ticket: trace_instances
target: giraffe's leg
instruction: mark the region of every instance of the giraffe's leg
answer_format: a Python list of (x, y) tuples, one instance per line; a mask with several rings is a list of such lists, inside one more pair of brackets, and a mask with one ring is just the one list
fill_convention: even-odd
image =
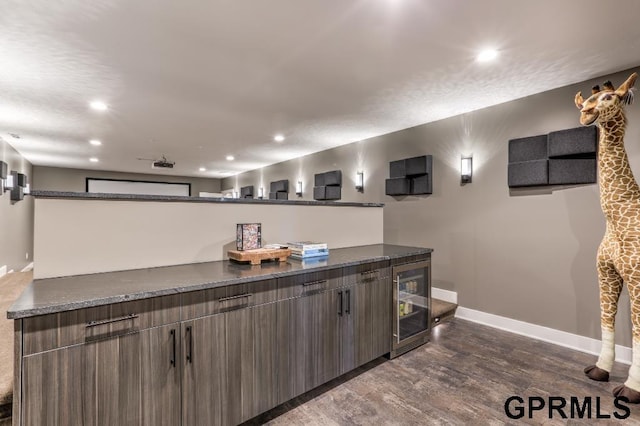
[(602, 381), (608, 381), (610, 373), (612, 369), (615, 358), (615, 343), (614, 336), (615, 316), (617, 312), (618, 301), (622, 289), (623, 279), (617, 271), (608, 253), (607, 239), (606, 236), (601, 245), (598, 253), (597, 266), (599, 282), (599, 290), (601, 314), (602, 345), (600, 355), (597, 364), (587, 367), (584, 371), (587, 376), (593, 380)]
[(627, 288), (629, 293), (631, 305), (632, 333), (633, 332), (632, 364), (629, 370), (628, 377), (624, 384), (615, 388), (613, 392), (615, 397), (626, 397), (632, 403), (640, 403), (640, 270), (631, 274), (627, 280)]

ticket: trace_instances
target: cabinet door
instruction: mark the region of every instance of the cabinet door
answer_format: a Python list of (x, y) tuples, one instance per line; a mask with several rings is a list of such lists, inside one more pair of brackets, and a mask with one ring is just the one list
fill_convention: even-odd
[(225, 314), (218, 314), (182, 323), (182, 358), (179, 363), (183, 366), (182, 395), (182, 424), (194, 426), (203, 425), (220, 425), (227, 424), (229, 397), (227, 390), (228, 377), (226, 363), (227, 355), (225, 329)]
[(351, 314), (354, 316), (355, 330), (354, 342), (355, 344), (355, 367), (360, 366), (370, 361), (375, 358), (373, 351), (373, 308), (372, 303), (374, 282), (370, 282), (362, 284), (356, 285), (354, 289), (356, 302), (355, 311)]
[(372, 327), (372, 360), (390, 352), (392, 344), (392, 314), (393, 304), (392, 281), (389, 276), (382, 277), (371, 285), (371, 313), (372, 317), (371, 321)]
[(277, 337), (277, 322), (278, 304), (274, 303), (252, 308), (253, 314), (254, 348), (254, 362), (255, 370), (253, 374), (254, 378), (253, 389), (253, 413), (250, 413), (252, 417), (262, 413), (278, 405), (278, 355), (279, 351)]
[(254, 337), (252, 309), (242, 309), (225, 313), (227, 361), (226, 367), (228, 376), (226, 391), (228, 396), (226, 401), (227, 407), (227, 424), (238, 424), (253, 417), (255, 410), (253, 404), (253, 385)]
[(340, 348), (339, 346), (340, 360), (339, 373), (343, 374), (355, 368), (356, 366), (356, 351), (357, 339), (356, 320), (358, 308), (357, 286), (348, 286), (337, 291), (338, 303), (340, 307), (338, 324), (339, 328)]
[(91, 400), (85, 400), (85, 424), (100, 425), (131, 425), (138, 424), (141, 417), (141, 390), (142, 386), (140, 361), (141, 357), (141, 333), (133, 333), (114, 338), (107, 339), (84, 344), (83, 363), (83, 378), (82, 383), (86, 393), (91, 396)]
[(141, 366), (142, 370), (142, 426), (172, 426), (180, 424), (181, 414), (181, 379), (180, 368), (181, 364), (180, 331), (180, 323), (147, 330), (141, 332), (142, 346)]
[[(333, 290), (311, 296), (312, 302), (312, 308), (309, 316), (306, 320), (311, 322), (312, 339), (313, 345), (311, 349), (311, 363), (317, 367), (311, 383), (313, 388), (329, 381), (336, 377), (340, 374), (340, 359), (339, 354), (340, 350), (339, 331), (339, 305), (338, 292)], [(346, 313), (342, 316), (346, 318)]]
[(337, 291), (333, 290), (282, 301), (277, 304), (278, 346), (281, 350), (278, 354), (278, 403), (283, 403), (305, 392), (338, 376), (340, 364), (339, 359), (339, 331), (338, 318), (340, 305)]
[(84, 395), (82, 382), (83, 346), (78, 346), (55, 350), (28, 356), (23, 358), (23, 379), (22, 412), (23, 424), (27, 426), (36, 425), (57, 425), (96, 424), (89, 418), (83, 416), (83, 406), (91, 395)]

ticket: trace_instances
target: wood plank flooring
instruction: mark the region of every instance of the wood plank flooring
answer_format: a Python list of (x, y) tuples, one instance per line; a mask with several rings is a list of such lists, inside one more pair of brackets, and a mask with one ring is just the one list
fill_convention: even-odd
[[(630, 405), (630, 416), (624, 420), (615, 419), (614, 413), (625, 415), (624, 411), (614, 406), (611, 390), (626, 379), (628, 366), (616, 363), (609, 383), (600, 383), (589, 380), (582, 372), (583, 368), (596, 360), (595, 356), (454, 318), (439, 325), (433, 330), (431, 342), (394, 360), (378, 359), (344, 377), (340, 378), (252, 420), (246, 424), (293, 425), (416, 425), (593, 424), (640, 425), (640, 406)], [(505, 414), (504, 405), (509, 396), (521, 396), (526, 402), (529, 397), (543, 397), (548, 407), (550, 396), (566, 398), (568, 406), (563, 409), (568, 418), (563, 420), (556, 410), (551, 420), (547, 409), (533, 412), (532, 418), (511, 419)], [(591, 418), (571, 418), (570, 397), (577, 397), (581, 405), (587, 396), (592, 399)], [(609, 419), (597, 419), (598, 415), (611, 415)], [(599, 412), (596, 406), (599, 397)]]

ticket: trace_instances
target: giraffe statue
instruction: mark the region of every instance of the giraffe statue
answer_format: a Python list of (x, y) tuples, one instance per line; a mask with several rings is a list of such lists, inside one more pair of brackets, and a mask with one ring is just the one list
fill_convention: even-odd
[(583, 370), (589, 378), (599, 381), (608, 381), (615, 357), (614, 323), (623, 282), (626, 283), (630, 298), (633, 339), (633, 350), (632, 363), (625, 383), (615, 388), (613, 394), (617, 397), (625, 397), (632, 403), (640, 403), (640, 188), (633, 175), (624, 146), (626, 119), (623, 106), (632, 103), (633, 97), (632, 89), (638, 74), (634, 73), (616, 89), (608, 80), (601, 91), (597, 85), (592, 90), (592, 95), (585, 101), (580, 92), (575, 96), (575, 103), (581, 113), (580, 122), (584, 125), (597, 124), (600, 133), (598, 152), (598, 175), (601, 207), (606, 220), (606, 231), (598, 250), (597, 259), (601, 315), (602, 348), (597, 363)]

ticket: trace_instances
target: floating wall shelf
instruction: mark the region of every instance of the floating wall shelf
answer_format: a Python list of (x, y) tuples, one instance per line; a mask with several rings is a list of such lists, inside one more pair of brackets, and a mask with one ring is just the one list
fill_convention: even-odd
[(390, 178), (385, 180), (385, 194), (394, 196), (399, 195), (419, 195), (432, 193), (432, 155), (423, 155), (425, 156), (414, 157), (390, 162)]
[(509, 140), (508, 187), (517, 187), (578, 184), (596, 183), (597, 167), (596, 161), (597, 141), (597, 127), (589, 126), (558, 131), (543, 135)]

